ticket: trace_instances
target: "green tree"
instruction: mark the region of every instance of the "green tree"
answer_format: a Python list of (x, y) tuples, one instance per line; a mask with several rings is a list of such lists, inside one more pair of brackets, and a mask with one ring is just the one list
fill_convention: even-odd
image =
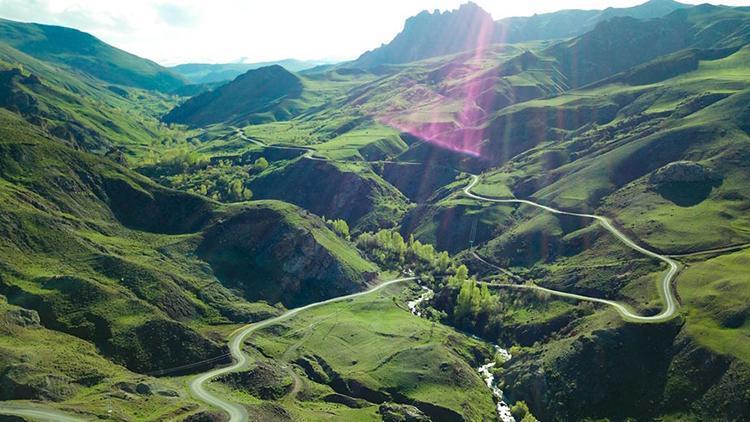
[(239, 201), (243, 201), (250, 200), (253, 194), (251, 190), (245, 186), (242, 180), (237, 179), (229, 183), (229, 193), (232, 200)]
[(471, 280), (462, 282), (454, 311), (454, 318), (456, 322), (458, 322), (475, 315), (479, 307), (480, 299), (480, 292), (475, 281)]
[(451, 262), (450, 257), (447, 252), (443, 251), (437, 255), (437, 260), (435, 266), (438, 272), (443, 273), (447, 272), (447, 271), (450, 266)]
[(260, 157), (254, 161), (253, 168), (259, 172), (263, 171), (269, 167), (269, 163), (264, 157)]
[(350, 230), (348, 225), (345, 220), (338, 219), (330, 222), (332, 230), (339, 236), (348, 240), (350, 239)]
[(511, 413), (514, 418), (519, 421), (524, 422), (539, 422), (531, 413), (529, 409), (527, 404), (523, 401), (517, 401), (511, 408)]

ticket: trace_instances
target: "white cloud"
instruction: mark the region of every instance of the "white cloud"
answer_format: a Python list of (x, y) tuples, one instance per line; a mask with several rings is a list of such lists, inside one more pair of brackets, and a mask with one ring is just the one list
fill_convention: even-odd
[(179, 27), (193, 27), (197, 25), (200, 20), (200, 16), (192, 7), (171, 3), (161, 3), (154, 6), (158, 14), (163, 21), (172, 26)]

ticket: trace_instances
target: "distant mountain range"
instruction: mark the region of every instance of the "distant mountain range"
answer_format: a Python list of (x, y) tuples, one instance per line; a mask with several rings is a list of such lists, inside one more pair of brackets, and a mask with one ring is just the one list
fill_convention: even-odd
[(507, 18), (494, 22), (490, 14), (474, 3), (466, 3), (456, 10), (443, 12), (436, 11), (432, 13), (425, 11), (407, 20), (403, 29), (391, 42), (360, 56), (354, 63), (357, 67), (370, 67), (386, 64), (400, 64), (488, 46), (495, 43), (515, 43), (538, 40), (549, 40), (574, 37), (590, 31), (599, 23), (615, 17), (630, 17), (638, 19), (649, 19), (662, 17), (670, 13), (689, 6), (670, 0), (651, 0), (641, 5), (628, 8), (608, 8), (604, 10), (567, 10), (528, 17), (515, 17)]
[(502, 19), (496, 22), (496, 42), (515, 43), (536, 40), (546, 40), (575, 37), (591, 30), (599, 23), (616, 17), (629, 17), (644, 20), (662, 17), (680, 9), (691, 6), (671, 0), (651, 0), (640, 5), (626, 8), (616, 8), (610, 7), (603, 10), (564, 10), (551, 13), (539, 14), (528, 17), (512, 17)]
[(334, 63), (330, 61), (316, 60), (307, 61), (294, 59), (286, 59), (285, 60), (248, 63), (233, 63), (217, 64), (195, 63), (182, 64), (169, 68), (174, 72), (181, 75), (193, 84), (206, 84), (229, 81), (234, 79), (238, 76), (251, 70), (274, 65), (279, 65), (290, 71), (297, 72), (319, 66)]

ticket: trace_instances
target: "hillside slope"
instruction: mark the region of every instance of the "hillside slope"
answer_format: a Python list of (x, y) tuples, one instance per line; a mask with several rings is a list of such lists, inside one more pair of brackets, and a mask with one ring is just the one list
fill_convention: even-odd
[(671, 0), (650, 0), (640, 5), (623, 8), (609, 7), (603, 10), (565, 10), (549, 13), (538, 14), (528, 17), (513, 17), (501, 19), (496, 22), (496, 32), (503, 35), (496, 39), (497, 42), (516, 43), (537, 40), (551, 40), (575, 37), (583, 34), (593, 29), (601, 22), (618, 17), (629, 17), (641, 20), (645, 20), (663, 17), (673, 12), (691, 6)]
[[(220, 356), (224, 349), (191, 327), (234, 321), (248, 321), (277, 312), (266, 304), (253, 304), (241, 298), (280, 300), (280, 293), (288, 288), (281, 280), (301, 280), (302, 296), (287, 295), (285, 299), (299, 304), (362, 288), (376, 268), (354, 253), (317, 218), (285, 203), (260, 203), (250, 207), (224, 207), (200, 197), (166, 189), (108, 161), (67, 148), (6, 111), (2, 111), (0, 185), (3, 212), (0, 221), (2, 233), (0, 268), (0, 292), (11, 304), (38, 311), (42, 326), (78, 337), (95, 345), (100, 353), (136, 372), (151, 372)], [(237, 252), (227, 246), (231, 233), (223, 233), (220, 228), (239, 220), (252, 220), (276, 228), (272, 233), (264, 230), (247, 232), (241, 241), (267, 245), (266, 264), (275, 269), (278, 283), (264, 282), (262, 290), (246, 294), (231, 283), (220, 257)], [(286, 249), (286, 242), (298, 242), (300, 247)], [(195, 257), (199, 250), (207, 257), (205, 262)], [(258, 220), (254, 212), (271, 212)], [(218, 242), (207, 253), (209, 242)], [(309, 270), (313, 262), (319, 272)], [(292, 267), (280, 262), (297, 262)]]
[(299, 77), (289, 72), (281, 66), (275, 65), (249, 71), (228, 84), (190, 99), (164, 116), (164, 121), (170, 123), (181, 123), (197, 126), (223, 122), (234, 123), (247, 123), (268, 120), (283, 120), (288, 119), (291, 112), (287, 109), (293, 100), (300, 98), (303, 90), (303, 84)]
[(36, 58), (67, 67), (110, 83), (140, 88), (170, 91), (184, 85), (184, 80), (179, 76), (153, 62), (136, 56), (111, 46), (86, 33), (69, 28), (55, 26), (0, 20), (0, 41)]

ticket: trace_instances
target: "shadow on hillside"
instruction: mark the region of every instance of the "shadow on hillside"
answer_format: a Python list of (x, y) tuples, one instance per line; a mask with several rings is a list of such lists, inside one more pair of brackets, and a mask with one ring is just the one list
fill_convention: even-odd
[(719, 181), (708, 181), (704, 182), (678, 182), (666, 183), (655, 190), (664, 198), (681, 207), (689, 207), (697, 205), (707, 199), (713, 189), (722, 183)]

